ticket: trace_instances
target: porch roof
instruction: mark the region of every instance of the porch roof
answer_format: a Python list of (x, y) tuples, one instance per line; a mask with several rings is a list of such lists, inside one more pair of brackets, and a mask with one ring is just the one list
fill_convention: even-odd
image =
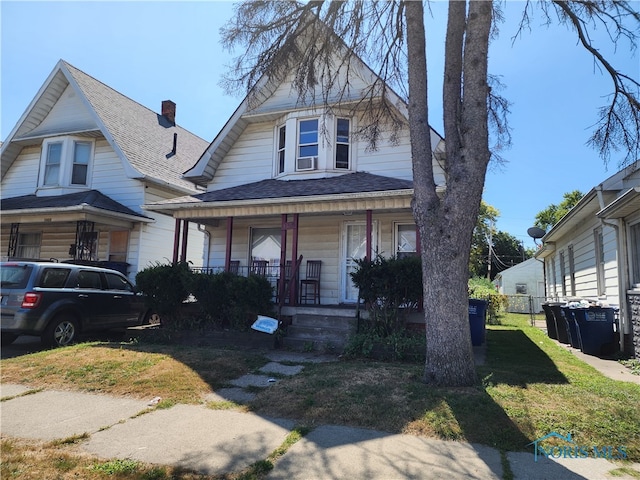
[(4, 222), (12, 222), (23, 223), (32, 222), (90, 220), (111, 223), (118, 221), (137, 222), (151, 222), (153, 219), (131, 209), (96, 190), (90, 190), (62, 195), (48, 196), (37, 196), (33, 194), (2, 199), (0, 206)]
[(357, 172), (330, 177), (298, 180), (267, 179), (257, 182), (199, 194), (181, 197), (145, 205), (146, 210), (172, 211), (175, 218), (199, 218), (233, 216), (263, 215), (287, 213), (319, 213), (335, 211), (374, 209), (400, 209), (409, 208), (413, 192), (413, 181), (376, 175), (364, 172)]

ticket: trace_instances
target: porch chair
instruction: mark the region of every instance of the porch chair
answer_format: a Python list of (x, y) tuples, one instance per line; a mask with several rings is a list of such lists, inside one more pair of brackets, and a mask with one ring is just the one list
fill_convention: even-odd
[(252, 260), (250, 272), (252, 274), (262, 276), (266, 276), (268, 264), (268, 260)]
[(300, 303), (308, 304), (310, 299), (312, 304), (320, 304), (320, 284), (321, 266), (322, 262), (318, 260), (308, 260), (306, 266), (306, 277), (300, 281)]
[(229, 269), (228, 272), (233, 274), (238, 275), (239, 273), (240, 261), (238, 260), (231, 260), (229, 265)]

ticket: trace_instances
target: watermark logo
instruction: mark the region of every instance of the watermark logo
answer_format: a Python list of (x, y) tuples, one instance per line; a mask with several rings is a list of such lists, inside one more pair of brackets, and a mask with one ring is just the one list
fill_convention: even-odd
[[(626, 447), (622, 446), (593, 446), (580, 445), (575, 442), (570, 433), (565, 436), (556, 432), (552, 432), (535, 440), (528, 445), (533, 445), (534, 449), (534, 461), (537, 462), (539, 457), (552, 458), (552, 459), (563, 458), (581, 459), (586, 458), (603, 458), (611, 460), (622, 460), (627, 458)], [(560, 440), (554, 442), (554, 445), (545, 445), (544, 441), (556, 438)]]

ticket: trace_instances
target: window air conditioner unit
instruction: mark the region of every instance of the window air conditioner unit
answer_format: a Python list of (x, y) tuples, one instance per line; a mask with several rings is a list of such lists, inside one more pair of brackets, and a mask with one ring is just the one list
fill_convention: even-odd
[(297, 158), (296, 165), (296, 171), (302, 171), (317, 170), (317, 157), (301, 157)]

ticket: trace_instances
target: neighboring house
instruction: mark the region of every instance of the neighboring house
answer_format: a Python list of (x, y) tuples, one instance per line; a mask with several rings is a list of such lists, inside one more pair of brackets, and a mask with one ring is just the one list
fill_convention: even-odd
[(543, 311), (541, 305), (545, 298), (543, 264), (539, 259), (531, 258), (504, 270), (496, 275), (493, 282), (500, 293), (508, 296), (508, 300), (507, 311), (517, 313), (529, 313), (532, 311), (535, 313)]
[(542, 238), (542, 245), (535, 257), (544, 260), (547, 298), (554, 300), (564, 300), (577, 297), (619, 307), (619, 331), (623, 333), (620, 344), (628, 351), (634, 348), (636, 356), (640, 356), (640, 161), (637, 161), (609, 178), (591, 190)]
[[(207, 147), (207, 142), (175, 124), (175, 103), (164, 101), (162, 114), (157, 114), (61, 60), (55, 67), (1, 147), (1, 231), (2, 259), (29, 258), (105, 262), (127, 272), (132, 279), (138, 271), (155, 262), (171, 261), (174, 249), (175, 220), (169, 215), (142, 211), (143, 204), (197, 192), (194, 184), (182, 178), (182, 173), (193, 165)], [(180, 249), (180, 258), (200, 263), (204, 236), (194, 223), (187, 233), (191, 244), (191, 250)]]
[[(384, 99), (403, 123), (396, 142), (389, 142), (391, 127), (383, 123), (378, 124), (385, 136), (374, 151), (370, 149), (367, 141), (355, 133), (366, 123), (363, 112), (358, 106), (363, 94), (376, 78), (367, 66), (356, 59), (350, 64), (348, 97), (325, 108), (321, 100), (300, 102), (290, 79), (278, 83), (262, 78), (251, 97), (245, 98), (218, 135), (184, 177), (206, 188), (206, 192), (144, 206), (149, 210), (169, 213), (178, 219), (205, 224), (209, 240), (203, 267), (211, 269), (236, 270), (244, 274), (260, 261), (266, 262), (266, 275), (278, 286), (276, 279), (290, 277), (286, 261), (293, 263), (302, 255), (299, 274), (285, 297), (291, 306), (299, 302), (326, 305), (355, 305), (359, 295), (350, 278), (358, 259), (380, 255), (387, 257), (419, 254), (419, 244), (411, 209), (413, 195), (412, 168), (406, 103), (390, 90)], [(445, 179), (441, 164), (444, 160), (444, 140), (432, 130), (434, 177), (439, 189), (445, 190)], [(305, 280), (309, 261), (320, 261), (319, 290), (311, 293), (297, 280)], [(344, 68), (337, 84), (346, 84)]]

